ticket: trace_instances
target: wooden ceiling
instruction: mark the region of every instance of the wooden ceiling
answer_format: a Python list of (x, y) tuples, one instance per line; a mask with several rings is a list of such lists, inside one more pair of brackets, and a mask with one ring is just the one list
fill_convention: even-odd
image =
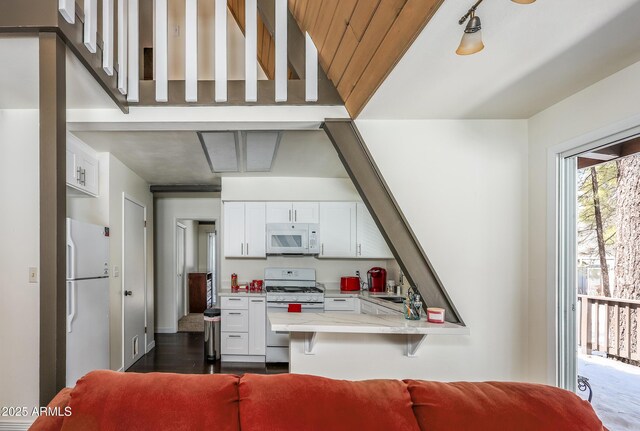
[(434, 14), (445, 0), (288, 0), (290, 10), (302, 30), (310, 34), (318, 50), (320, 63), (330, 80), (334, 83), (352, 118), (356, 117)]

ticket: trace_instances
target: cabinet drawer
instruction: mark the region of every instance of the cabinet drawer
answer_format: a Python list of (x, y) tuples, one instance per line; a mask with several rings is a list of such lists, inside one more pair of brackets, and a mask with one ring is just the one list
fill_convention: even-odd
[(356, 307), (355, 302), (355, 298), (325, 298), (325, 311), (355, 311)]
[(221, 332), (247, 332), (249, 327), (248, 310), (222, 310), (221, 315)]
[(223, 310), (228, 309), (237, 309), (248, 310), (248, 297), (231, 297), (223, 296), (221, 302), (221, 307)]
[(221, 353), (227, 355), (248, 355), (248, 333), (239, 333), (223, 332), (221, 335)]
[(367, 301), (361, 299), (360, 304), (360, 309), (362, 314), (377, 314), (376, 311), (377, 307), (373, 304)]
[(381, 306), (377, 306), (376, 309), (376, 314), (381, 315), (398, 315), (402, 314), (401, 312)]

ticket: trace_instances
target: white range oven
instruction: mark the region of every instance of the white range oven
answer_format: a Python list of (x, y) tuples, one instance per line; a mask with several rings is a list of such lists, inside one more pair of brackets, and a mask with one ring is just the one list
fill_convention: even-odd
[[(288, 313), (291, 305), (294, 309), (299, 307), (301, 313), (316, 312), (324, 312), (324, 291), (316, 285), (315, 269), (301, 268), (266, 268), (264, 275), (264, 280), (266, 295), (267, 315), (271, 313)], [(289, 362), (289, 334), (272, 331), (267, 317), (267, 334), (266, 363), (283, 362)]]

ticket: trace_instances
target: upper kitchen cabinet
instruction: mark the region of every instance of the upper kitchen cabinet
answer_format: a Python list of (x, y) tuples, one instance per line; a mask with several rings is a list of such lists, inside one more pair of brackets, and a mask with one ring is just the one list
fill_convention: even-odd
[(224, 202), (224, 223), (223, 227), (224, 235), (224, 252), (226, 257), (262, 258), (266, 257), (266, 211), (264, 202)]
[(99, 192), (99, 169), (98, 160), (82, 148), (83, 144), (73, 135), (67, 134), (66, 163), (66, 178), (67, 186), (73, 190), (86, 195), (97, 196)]
[(321, 248), (319, 257), (328, 258), (356, 258), (356, 231), (357, 217), (356, 202), (320, 202), (320, 236)]
[(385, 240), (374, 221), (364, 203), (358, 202), (357, 205), (357, 257), (362, 258), (391, 259), (393, 256)]
[(319, 223), (319, 202), (266, 202), (266, 223)]

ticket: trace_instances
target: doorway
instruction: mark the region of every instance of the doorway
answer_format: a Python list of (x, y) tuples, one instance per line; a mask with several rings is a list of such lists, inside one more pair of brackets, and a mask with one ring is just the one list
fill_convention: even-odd
[(640, 290), (640, 162), (640, 137), (631, 136), (606, 145), (601, 145), (564, 156), (560, 164), (560, 178), (558, 266), (559, 270), (558, 368), (561, 386), (575, 391), (584, 398), (590, 401), (607, 428), (613, 431), (633, 430), (640, 421)]
[(186, 256), (186, 235), (187, 227), (183, 224), (177, 221), (176, 228), (176, 279), (177, 305), (176, 309), (178, 312), (177, 317), (178, 321), (188, 314), (188, 298), (186, 290), (187, 290), (184, 276)]
[(147, 343), (146, 336), (146, 252), (146, 207), (125, 194), (123, 200), (123, 258), (122, 262), (123, 322), (123, 367), (125, 371), (144, 355)]
[(204, 329), (204, 310), (214, 306), (216, 302), (217, 272), (216, 268), (217, 262), (216, 222), (212, 220), (192, 219), (176, 219), (176, 310), (177, 332), (193, 332), (202, 333)]

